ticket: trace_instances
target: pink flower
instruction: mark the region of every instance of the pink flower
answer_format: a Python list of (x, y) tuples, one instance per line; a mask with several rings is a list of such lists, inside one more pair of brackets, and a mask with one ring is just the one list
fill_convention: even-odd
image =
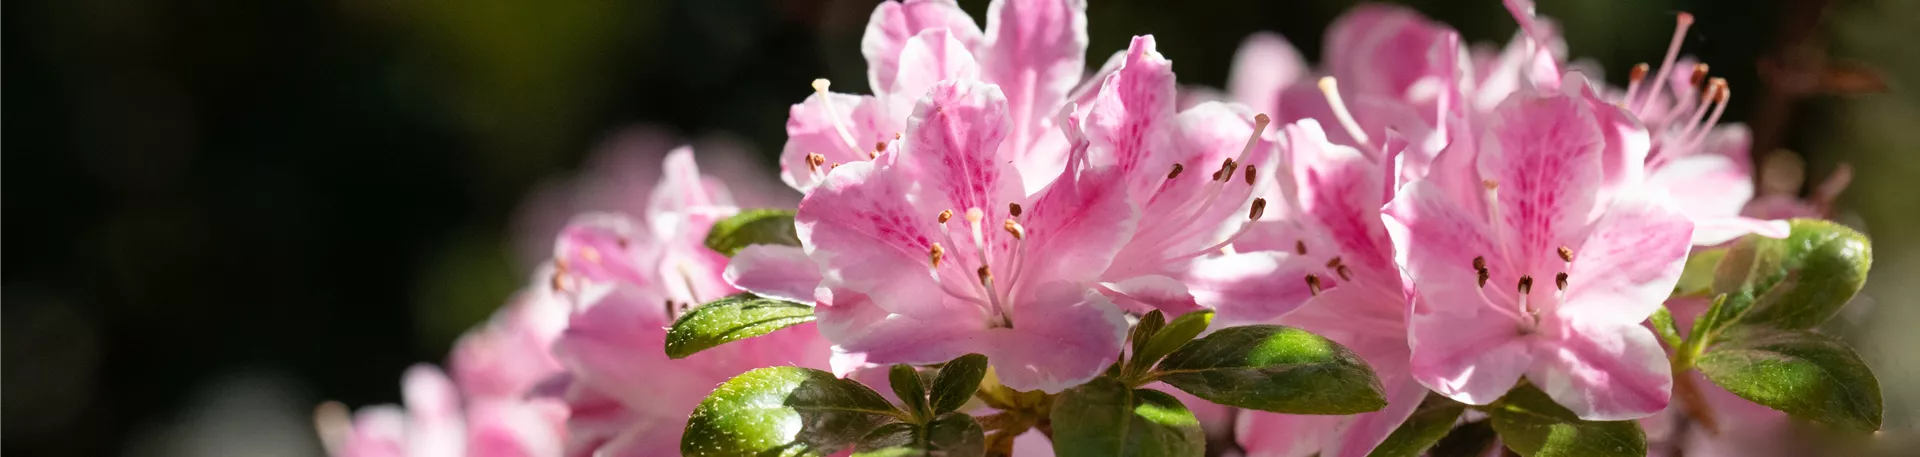
[[(1243, 413), (1236, 435), (1249, 456), (1289, 456), (1294, 455), (1365, 456), (1411, 415), (1428, 392), (1408, 371), (1407, 294), (1394, 260), (1393, 244), (1379, 215), (1389, 196), (1390, 168), (1353, 148), (1334, 144), (1311, 118), (1287, 127), (1285, 146), (1291, 159), (1290, 176), (1279, 177), (1291, 197), (1281, 201), (1286, 219), (1263, 222), (1262, 227), (1235, 246), (1285, 254), (1284, 270), (1267, 281), (1291, 286), (1283, 301), (1305, 301), (1299, 308), (1279, 318), (1280, 323), (1296, 326), (1326, 336), (1358, 352), (1373, 368), (1389, 393), (1389, 406), (1384, 410), (1351, 416), (1300, 416), (1251, 411)], [(1221, 308), (1222, 320), (1265, 321), (1279, 316), (1284, 307)]]
[(1092, 167), (1080, 152), (1071, 166), (1032, 198), (1022, 191), (1022, 170), (1010, 165), (1000, 153), (1014, 119), (999, 86), (964, 80), (939, 82), (920, 102), (908, 122), (901, 148), (879, 160), (841, 164), (802, 201), (796, 220), (799, 236), (822, 277), (816, 310), (822, 332), (845, 352), (860, 353), (871, 363), (939, 363), (973, 351), (989, 356), (1003, 383), (1015, 389), (1058, 391), (1096, 376), (1118, 352), (1128, 326), (1115, 306), (1089, 286), (1131, 234), (1139, 211), (1129, 205), (1120, 175), (1111, 167)]
[(1477, 151), (1471, 166), (1456, 173), (1436, 173), (1407, 185), (1386, 208), (1387, 226), (1417, 297), (1410, 316), (1411, 368), (1415, 378), (1434, 391), (1469, 404), (1487, 404), (1502, 395), (1523, 375), (1585, 420), (1615, 420), (1645, 417), (1666, 407), (1672, 382), (1664, 353), (1650, 331), (1639, 325), (1658, 307), (1678, 280), (1694, 226), (1658, 191), (1627, 178), (1610, 182), (1604, 172), (1607, 149), (1633, 149), (1612, 139), (1639, 133), (1610, 117), (1611, 106), (1595, 102), (1577, 75), (1557, 93), (1519, 92), (1497, 108), (1489, 126), (1479, 133), (1478, 151), (1452, 147), (1435, 162), (1446, 162)]
[(890, 140), (897, 138), (915, 104), (938, 81), (959, 79), (979, 80), (1000, 86), (1007, 99), (1009, 125), (1000, 155), (1011, 158), (1019, 169), (1035, 171), (1023, 185), (1031, 193), (1066, 166), (1067, 143), (1052, 118), (1083, 75), (1087, 42), (1084, 0), (995, 0), (989, 5), (985, 33), (951, 0), (910, 0), (884, 2), (873, 11), (860, 47), (868, 62), (868, 77), (873, 97), (831, 93), (825, 79), (813, 83), (817, 93), (791, 109), (787, 129), (789, 138), (780, 158), (783, 180), (803, 192), (821, 183), (830, 165), (869, 160), (877, 156)]
[(564, 297), (558, 296), (544, 280), (552, 276), (551, 267), (544, 267), (535, 276), (539, 281), (520, 292), (489, 321), (463, 335), (454, 345), (448, 364), (455, 380), (466, 399), (523, 399), (539, 383), (562, 372), (560, 364), (551, 354), (550, 347), (565, 327), (571, 304)]
[(796, 326), (754, 339), (724, 345), (675, 361), (664, 353), (666, 330), (685, 309), (738, 292), (721, 277), (727, 258), (705, 247), (703, 241), (713, 222), (737, 212), (720, 183), (699, 173), (689, 149), (670, 153), (663, 168), (667, 174), (651, 194), (641, 222), (619, 214), (587, 214), (563, 231), (555, 246), (555, 272), (551, 286), (573, 303), (572, 315), (553, 350), (568, 375), (545, 387), (562, 395), (572, 412), (568, 419), (569, 453), (618, 456), (676, 455), (686, 418), (715, 385), (754, 368), (788, 365), (827, 368), (830, 352), (812, 324)]
[(418, 365), (408, 370), (403, 380), (404, 407), (385, 405), (363, 408), (348, 421), (342, 408), (335, 416), (324, 407), (318, 421), (330, 454), (339, 457), (560, 457), (565, 431), (561, 426), (568, 412), (561, 404), (546, 400), (521, 401), (514, 399), (490, 398), (470, 399), (463, 404), (462, 395), (444, 373), (429, 365)]

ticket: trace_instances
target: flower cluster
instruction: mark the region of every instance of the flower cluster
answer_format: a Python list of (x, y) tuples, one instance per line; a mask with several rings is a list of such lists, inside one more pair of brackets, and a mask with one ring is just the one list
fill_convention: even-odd
[[(451, 359), (453, 380), (424, 365), (406, 375), (406, 409), (364, 408), (350, 424), (337, 409), (321, 418), (335, 455), (706, 455), (928, 452), (975, 456), (1051, 450), (1064, 455), (1199, 455), (1210, 442), (1256, 456), (1420, 454), (1456, 424), (1489, 419), (1505, 445), (1526, 456), (1609, 440), (1610, 452), (1645, 452), (1649, 435), (1633, 422), (1719, 426), (1706, 399), (1742, 398), (1813, 421), (1869, 429), (1879, 426), (1878, 391), (1849, 349), (1840, 363), (1781, 348), (1839, 343), (1811, 331), (1859, 288), (1869, 257), (1864, 236), (1829, 223), (1761, 218), (1818, 215), (1799, 202), (1753, 204), (1746, 129), (1720, 123), (1731, 89), (1678, 50), (1694, 18), (1681, 12), (1667, 54), (1658, 66), (1636, 65), (1626, 88), (1605, 86), (1568, 61), (1555, 27), (1523, 0), (1504, 2), (1522, 29), (1504, 49), (1467, 47), (1456, 32), (1402, 7), (1361, 5), (1332, 24), (1322, 66), (1309, 68), (1279, 36), (1254, 35), (1240, 51), (1226, 98), (1181, 88), (1153, 36), (1138, 36), (1089, 76), (1084, 0), (993, 0), (983, 28), (950, 0), (906, 0), (877, 6), (861, 43), (873, 95), (836, 94), (824, 78), (790, 111), (780, 177), (805, 195), (795, 210), (739, 209), (721, 181), (700, 174), (688, 149), (670, 153), (638, 219), (618, 212), (579, 215), (559, 234), (551, 260), (501, 316), (460, 340)], [(1872, 403), (1871, 411), (1805, 408), (1777, 385), (1754, 385), (1755, 352), (1803, 357), (1844, 384), (1787, 386)], [(1552, 427), (1571, 427), (1573, 438), (1545, 436)]]

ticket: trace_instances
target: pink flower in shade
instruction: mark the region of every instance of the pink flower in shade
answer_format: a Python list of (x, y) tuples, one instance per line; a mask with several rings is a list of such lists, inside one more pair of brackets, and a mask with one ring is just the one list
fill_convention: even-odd
[(330, 455), (343, 457), (560, 457), (565, 431), (561, 426), (567, 414), (566, 408), (557, 402), (542, 400), (525, 401), (499, 398), (469, 399), (463, 403), (461, 394), (443, 372), (429, 365), (417, 365), (407, 371), (403, 379), (404, 406), (386, 405), (363, 408), (348, 421), (343, 411), (332, 417), (323, 408), (319, 424)]
[(1022, 170), (1011, 165), (999, 155), (1013, 119), (999, 87), (974, 81), (942, 81), (921, 100), (907, 124), (901, 147), (877, 160), (842, 164), (802, 201), (795, 223), (807, 256), (817, 264), (820, 277), (816, 312), (822, 332), (844, 352), (858, 354), (871, 363), (938, 363), (973, 351), (988, 355), (1004, 385), (1017, 389), (1058, 391), (1096, 376), (1118, 353), (1128, 325), (1113, 303), (1089, 287), (1132, 232), (1139, 210), (1129, 205), (1122, 178), (1112, 167), (1091, 167), (1082, 148), (1069, 168), (1031, 198), (1022, 191)]
[[(1393, 244), (1379, 215), (1390, 194), (1388, 185), (1392, 177), (1389, 167), (1353, 148), (1332, 143), (1316, 121), (1309, 119), (1284, 128), (1291, 175), (1280, 176), (1291, 198), (1280, 200), (1285, 219), (1263, 222), (1262, 229), (1236, 243), (1236, 247), (1281, 252), (1288, 256), (1284, 270), (1268, 281), (1291, 285), (1287, 300), (1305, 303), (1277, 321), (1324, 335), (1356, 351), (1373, 367), (1389, 394), (1389, 406), (1384, 410), (1350, 416), (1306, 416), (1244, 411), (1235, 433), (1249, 456), (1365, 456), (1411, 415), (1428, 391), (1408, 371), (1407, 294), (1394, 260)], [(1223, 319), (1266, 321), (1278, 316), (1284, 309), (1269, 307), (1221, 310)]]
[[(1610, 119), (1607, 105), (1593, 103), (1582, 78), (1574, 76), (1556, 93), (1521, 92), (1508, 99), (1480, 135), (1472, 167), (1432, 175), (1404, 186), (1385, 211), (1398, 262), (1406, 271), (1417, 295), (1410, 318), (1411, 370), (1417, 380), (1437, 392), (1468, 404), (1486, 404), (1500, 397), (1523, 375), (1584, 420), (1614, 420), (1644, 417), (1665, 408), (1672, 384), (1665, 356), (1650, 330), (1639, 325), (1660, 305), (1680, 277), (1694, 224), (1678, 212), (1661, 192), (1630, 180), (1608, 181), (1605, 171), (1606, 149), (1634, 147), (1612, 143), (1613, 130), (1632, 127)], [(1451, 148), (1435, 162), (1467, 162), (1447, 156), (1468, 151)]]
[(573, 303), (572, 315), (553, 348), (567, 375), (543, 387), (562, 396), (572, 411), (568, 421), (570, 454), (620, 456), (676, 455), (686, 418), (715, 385), (754, 368), (789, 365), (825, 368), (831, 354), (812, 324), (799, 325), (762, 337), (721, 346), (678, 360), (669, 359), (664, 350), (666, 331), (677, 315), (688, 308), (738, 292), (721, 277), (728, 259), (702, 245), (707, 231), (714, 222), (737, 212), (722, 185), (699, 172), (690, 150), (681, 150), (667, 156), (664, 177), (651, 194), (640, 222), (619, 214), (587, 214), (563, 231), (556, 243), (552, 286)]
[(541, 280), (517, 294), (487, 322), (463, 335), (454, 345), (448, 363), (454, 379), (466, 399), (524, 399), (537, 384), (562, 372), (561, 366), (551, 353), (551, 346), (565, 327), (570, 310), (570, 302), (556, 294), (545, 280), (552, 277), (551, 267), (544, 267), (534, 276)]
[(951, 0), (907, 0), (882, 2), (872, 14), (860, 47), (868, 63), (868, 81), (875, 95), (867, 96), (832, 93), (826, 80), (815, 80), (816, 94), (791, 108), (787, 126), (788, 138), (780, 160), (784, 181), (803, 192), (820, 184), (832, 164), (872, 160), (892, 140), (900, 134), (917, 101), (938, 81), (958, 79), (979, 80), (1000, 86), (1007, 100), (1009, 125), (999, 154), (1012, 160), (1019, 169), (1032, 171), (1023, 185), (1028, 192), (1038, 189), (1066, 166), (1067, 144), (1053, 118), (1083, 74), (1087, 42), (1084, 0), (995, 0), (989, 5), (985, 32)]

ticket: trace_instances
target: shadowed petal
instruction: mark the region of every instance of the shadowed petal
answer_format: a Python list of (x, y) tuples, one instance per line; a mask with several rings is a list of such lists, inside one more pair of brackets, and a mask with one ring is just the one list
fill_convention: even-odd
[(760, 296), (803, 303), (813, 303), (815, 289), (822, 280), (817, 264), (799, 247), (775, 245), (751, 245), (739, 251), (728, 264), (724, 274), (725, 280), (732, 286)]
[(1033, 292), (1019, 297), (1012, 317), (1014, 328), (991, 329), (994, 344), (988, 356), (1000, 381), (1008, 387), (1018, 390), (1039, 390), (1057, 392), (1082, 383), (1094, 377), (1115, 360), (1124, 342), (1128, 328), (1123, 313), (1104, 297), (1093, 291), (1068, 283), (1058, 282), (1037, 286)]
[(1540, 345), (1536, 365), (1528, 373), (1528, 378), (1556, 401), (1583, 419), (1602, 421), (1636, 419), (1657, 413), (1667, 406), (1671, 392), (1671, 372), (1666, 355), (1650, 330), (1635, 323), (1607, 322), (1594, 319), (1569, 323), (1559, 341)]
[(1623, 324), (1636, 324), (1651, 315), (1669, 295), (1680, 276), (1691, 244), (1693, 223), (1674, 210), (1671, 204), (1641, 191), (1617, 195), (1613, 204), (1594, 226), (1592, 233), (1576, 252), (1569, 270), (1566, 300), (1554, 314), (1566, 320), (1595, 320)]
[(983, 34), (972, 18), (952, 0), (908, 0), (903, 2), (887, 1), (877, 6), (871, 15), (861, 42), (861, 51), (868, 64), (869, 85), (877, 91), (894, 87), (896, 75), (905, 64), (901, 63), (903, 50), (912, 37), (929, 30), (946, 30), (947, 34), (962, 45), (962, 50), (974, 48), (983, 41)]

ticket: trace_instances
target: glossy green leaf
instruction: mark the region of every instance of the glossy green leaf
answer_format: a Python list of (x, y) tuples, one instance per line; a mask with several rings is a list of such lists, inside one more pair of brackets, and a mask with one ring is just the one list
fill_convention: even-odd
[(1131, 352), (1134, 356), (1134, 360), (1138, 360), (1140, 353), (1144, 351), (1151, 338), (1165, 327), (1166, 321), (1163, 313), (1157, 309), (1149, 312), (1141, 317), (1131, 331), (1128, 339), (1131, 344)]
[(1125, 383), (1113, 378), (1104, 376), (1061, 393), (1055, 401), (1050, 416), (1055, 454), (1064, 457), (1095, 456), (1142, 456), (1197, 457), (1205, 454), (1205, 436), (1192, 412), (1171, 395), (1150, 389), (1132, 389)]
[(933, 415), (931, 408), (928, 403), (927, 394), (919, 374), (912, 366), (903, 364), (891, 365), (889, 372), (889, 382), (894, 393), (903, 402), (904, 410), (915, 417), (917, 421), (930, 419)]
[(1784, 241), (1786, 255), (1784, 260), (1785, 276), (1762, 295), (1743, 319), (1742, 323), (1786, 329), (1810, 329), (1827, 321), (1843, 307), (1862, 287), (1867, 277), (1872, 258), (1871, 245), (1865, 236), (1849, 228), (1827, 221), (1799, 219), (1792, 221), (1793, 233)]
[(1333, 341), (1300, 329), (1274, 325), (1253, 325), (1227, 328), (1190, 342), (1165, 358), (1156, 369), (1155, 378), (1196, 396), (1219, 404), (1266, 411), (1293, 414), (1354, 414), (1378, 410), (1387, 405), (1380, 384), (1373, 371), (1359, 356)]
[(1673, 296), (1691, 296), (1706, 295), (1712, 293), (1718, 265), (1728, 252), (1728, 248), (1715, 248), (1694, 252), (1687, 258), (1682, 275), (1675, 287)]
[(935, 415), (954, 411), (963, 406), (969, 399), (973, 398), (988, 370), (988, 358), (980, 354), (967, 354), (946, 363), (935, 377), (931, 394), (931, 406)]
[(748, 245), (763, 244), (794, 246), (800, 245), (794, 226), (794, 210), (760, 209), (744, 210), (738, 214), (715, 223), (705, 238), (704, 244), (710, 249), (730, 257)]
[(951, 413), (940, 416), (923, 426), (905, 423), (893, 423), (882, 426), (869, 433), (858, 445), (853, 457), (977, 457), (985, 454), (985, 436), (983, 427), (971, 417), (964, 414)]
[(1437, 394), (1430, 393), (1417, 409), (1379, 445), (1368, 455), (1372, 457), (1418, 457), (1448, 434), (1456, 421), (1466, 409), (1466, 405)]
[(1857, 354), (1843, 342), (1828, 336), (1808, 331), (1750, 329), (1729, 334), (1696, 362), (1696, 367), (1712, 382), (1743, 398), (1787, 413), (1798, 418), (1866, 431), (1879, 430), (1883, 405), (1878, 381)]
[(812, 307), (805, 304), (765, 298), (743, 293), (726, 297), (693, 309), (675, 322), (667, 333), (665, 351), (670, 358), (679, 359), (726, 343), (767, 334), (789, 326), (810, 322), (815, 319)]
[(1200, 310), (1186, 313), (1176, 318), (1153, 336), (1145, 346), (1135, 357), (1135, 362), (1143, 367), (1151, 367), (1155, 362), (1178, 349), (1207, 329), (1215, 313), (1210, 310)]
[(1680, 348), (1683, 343), (1680, 331), (1677, 327), (1671, 312), (1663, 305), (1650, 317), (1650, 322), (1657, 336), (1670, 348)]
[(1764, 293), (1785, 276), (1784, 264), (1786, 255), (1785, 244), (1780, 240), (1754, 235), (1749, 235), (1737, 241), (1728, 250), (1716, 268), (1712, 293), (1725, 296), (1724, 301), (1716, 304), (1695, 321), (1693, 333), (1707, 338), (1737, 321), (1751, 308), (1756, 296)]
[(731, 456), (754, 455), (791, 456), (825, 456), (843, 450), (859, 441), (871, 431), (901, 415), (878, 393), (854, 381), (840, 379), (825, 371), (796, 367), (774, 367), (753, 370), (724, 382), (698, 406), (690, 416), (681, 440), (681, 453), (690, 456)]
[(1582, 421), (1570, 411), (1554, 402), (1542, 391), (1530, 384), (1522, 383), (1493, 405), (1489, 412), (1491, 425), (1508, 448), (1525, 457), (1594, 456), (1638, 457), (1647, 455), (1647, 444), (1644, 433), (1636, 421)]

